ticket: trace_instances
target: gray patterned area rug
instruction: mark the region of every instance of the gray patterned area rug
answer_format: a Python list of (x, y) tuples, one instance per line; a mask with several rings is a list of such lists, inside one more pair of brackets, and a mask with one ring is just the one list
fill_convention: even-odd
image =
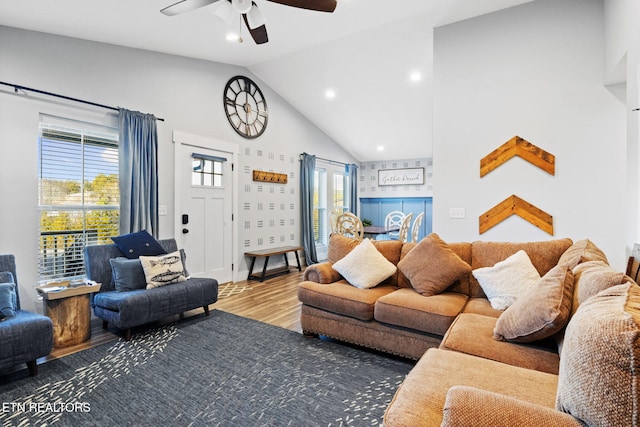
[(304, 338), (301, 334), (213, 309), (209, 317), (197, 316), (134, 335), (130, 342), (119, 340), (48, 362), (40, 366), (38, 377), (28, 377), (26, 370), (0, 377), (0, 425), (115, 426), (373, 426), (381, 424), (383, 414), (399, 385), (415, 363), (326, 340)]

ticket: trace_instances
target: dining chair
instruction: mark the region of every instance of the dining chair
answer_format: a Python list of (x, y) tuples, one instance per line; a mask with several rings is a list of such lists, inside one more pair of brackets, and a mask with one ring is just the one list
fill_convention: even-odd
[[(400, 228), (405, 217), (405, 215), (403, 212), (395, 210), (390, 212), (386, 216), (384, 225), (387, 230), (395, 228)], [(376, 240), (399, 240), (399, 230), (394, 231), (376, 236)]]
[(409, 236), (409, 231), (413, 214), (414, 213), (407, 213), (400, 227), (399, 234), (399, 240), (403, 242), (404, 243), (406, 243)]
[(340, 208), (335, 208), (330, 211), (329, 216), (330, 229), (332, 234), (337, 232), (337, 220), (338, 216), (342, 214), (344, 209)]
[(413, 242), (418, 242), (418, 237), (420, 230), (421, 225), (425, 214), (424, 212), (420, 212), (422, 213), (418, 214), (414, 222), (412, 227), (411, 240)]
[(363, 240), (364, 234), (363, 226), (362, 221), (358, 217), (353, 214), (349, 212), (346, 212), (340, 215), (339, 215), (336, 221), (336, 232), (345, 236), (350, 237), (356, 240)]

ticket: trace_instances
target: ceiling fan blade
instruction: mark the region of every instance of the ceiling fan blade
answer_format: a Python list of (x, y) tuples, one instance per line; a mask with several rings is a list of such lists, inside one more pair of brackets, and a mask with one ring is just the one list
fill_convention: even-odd
[(181, 0), (176, 3), (164, 8), (159, 11), (168, 16), (173, 16), (194, 10), (208, 5), (216, 2), (220, 0)]
[(247, 16), (247, 14), (243, 14), (242, 16), (244, 20), (245, 24), (249, 31), (256, 44), (263, 44), (268, 42), (268, 37), (266, 27), (264, 24), (256, 28), (250, 28)]
[(267, 0), (276, 3), (293, 7), (317, 11), (328, 12), (333, 12), (337, 5), (337, 0)]
[(246, 14), (246, 19), (247, 17), (246, 23), (249, 29), (254, 29), (265, 25), (266, 23), (264, 18), (257, 6), (255, 2), (252, 2), (252, 5), (250, 9)]

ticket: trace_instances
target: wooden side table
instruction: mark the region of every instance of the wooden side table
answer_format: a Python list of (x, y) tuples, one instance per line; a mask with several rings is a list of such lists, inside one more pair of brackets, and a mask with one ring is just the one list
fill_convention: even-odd
[(101, 284), (86, 284), (74, 287), (69, 287), (69, 281), (41, 286), (36, 289), (43, 297), (45, 315), (51, 318), (53, 325), (53, 339), (54, 347), (65, 347), (81, 343), (89, 339), (91, 335), (91, 322), (90, 293), (99, 291)]

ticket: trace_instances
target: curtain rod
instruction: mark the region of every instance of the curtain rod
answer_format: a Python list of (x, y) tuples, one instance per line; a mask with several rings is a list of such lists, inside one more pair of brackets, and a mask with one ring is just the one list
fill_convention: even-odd
[[(33, 92), (45, 95), (50, 96), (81, 103), (99, 107), (110, 110), (119, 111), (119, 108), (80, 99), (58, 94), (27, 87), (15, 84), (8, 83), (0, 81), (0, 85), (9, 86), (14, 88), (14, 92), (21, 90)], [(161, 121), (165, 119), (156, 117), (156, 120)]]
[[(358, 166), (354, 164), (350, 164), (337, 161), (316, 156), (315, 155), (316, 159), (325, 161), (330, 163), (331, 164), (337, 164), (345, 166), (349, 166), (353, 165), (357, 167)], [(300, 155), (307, 154), (309, 154), (305, 152)]]

